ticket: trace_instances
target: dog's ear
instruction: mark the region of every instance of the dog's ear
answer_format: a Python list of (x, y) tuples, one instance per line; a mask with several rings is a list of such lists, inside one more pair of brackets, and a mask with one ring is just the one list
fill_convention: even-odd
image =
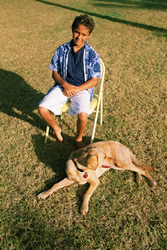
[(88, 167), (89, 168), (93, 170), (97, 170), (96, 169), (98, 165), (98, 159), (97, 155), (90, 155), (87, 161), (87, 165)]
[(88, 153), (88, 159), (87, 161), (88, 167), (94, 170), (96, 170), (97, 166), (101, 164), (106, 156), (106, 155), (103, 150), (102, 150), (98, 148), (91, 148)]
[(92, 148), (89, 152), (90, 155), (96, 155), (98, 161), (98, 165), (102, 163), (104, 160), (105, 157), (106, 159), (106, 155), (104, 151), (100, 148)]
[(101, 164), (104, 160), (106, 157), (106, 155), (104, 151), (100, 149), (98, 153), (98, 163)]
[(98, 160), (97, 151), (93, 148), (90, 149), (86, 152), (85, 152), (79, 157), (75, 159), (74, 160), (74, 161), (82, 166), (82, 168), (85, 167), (93, 170), (97, 170), (96, 169), (98, 165)]
[(101, 149), (99, 148), (95, 148), (96, 147), (92, 148), (88, 148), (90, 149), (86, 152), (83, 152), (80, 157), (74, 159), (75, 162), (81, 166), (79, 167), (83, 169), (88, 168), (93, 170), (97, 170), (96, 169), (98, 166), (99, 165), (104, 161), (104, 159), (106, 156), (105, 152)]
[(75, 158), (74, 159), (75, 162), (85, 167), (87, 167), (87, 155), (88, 153), (87, 152), (83, 152), (82, 154)]

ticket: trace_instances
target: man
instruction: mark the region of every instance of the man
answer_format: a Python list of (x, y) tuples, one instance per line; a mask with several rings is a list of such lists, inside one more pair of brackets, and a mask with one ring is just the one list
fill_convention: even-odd
[(62, 143), (63, 139), (60, 127), (54, 119), (52, 113), (59, 115), (60, 113), (60, 107), (65, 103), (70, 100), (71, 104), (69, 112), (70, 115), (78, 114), (77, 126), (76, 147), (80, 148), (84, 146), (82, 139), (88, 120), (89, 110), (89, 105), (93, 95), (93, 90), (97, 83), (99, 77), (101, 77), (100, 70), (100, 62), (99, 57), (92, 47), (88, 45), (86, 41), (89, 37), (93, 30), (95, 25), (93, 19), (86, 15), (76, 16), (72, 25), (72, 29), (73, 39), (69, 42), (60, 46), (56, 51), (53, 57), (50, 66), (51, 71), (52, 69), (52, 76), (55, 81), (55, 85), (51, 88), (39, 105), (39, 112), (43, 119), (53, 128), (58, 142)]

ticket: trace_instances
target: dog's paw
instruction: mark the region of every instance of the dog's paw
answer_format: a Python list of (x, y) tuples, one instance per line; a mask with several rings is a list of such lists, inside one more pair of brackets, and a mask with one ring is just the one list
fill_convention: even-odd
[(41, 193), (36, 197), (39, 199), (45, 199), (51, 194), (47, 191)]
[(155, 189), (157, 188), (157, 183), (154, 181), (152, 188)]
[(86, 204), (82, 204), (81, 209), (82, 210), (80, 210), (82, 215), (86, 215), (88, 211), (88, 205)]

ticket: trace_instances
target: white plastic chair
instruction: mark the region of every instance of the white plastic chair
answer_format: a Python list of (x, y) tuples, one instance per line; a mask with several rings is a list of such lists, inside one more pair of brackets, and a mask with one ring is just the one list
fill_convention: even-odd
[[(94, 121), (93, 130), (92, 132), (91, 139), (90, 143), (94, 143), (93, 142), (95, 135), (96, 128), (98, 116), (100, 112), (100, 125), (102, 125), (103, 121), (103, 88), (104, 82), (105, 70), (105, 66), (102, 60), (100, 59), (101, 74), (101, 78), (99, 94), (94, 94), (93, 97), (92, 101), (90, 102), (90, 106), (89, 110), (90, 110), (92, 114), (92, 112), (96, 112)], [(65, 112), (68, 112), (70, 106), (70, 102), (68, 102), (62, 106), (61, 109), (61, 114)], [(49, 125), (47, 125), (46, 130), (45, 138), (44, 142), (46, 143), (49, 135)]]

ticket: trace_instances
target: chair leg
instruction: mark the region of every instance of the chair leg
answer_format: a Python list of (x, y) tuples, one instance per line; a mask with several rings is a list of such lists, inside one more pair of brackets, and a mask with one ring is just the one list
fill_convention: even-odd
[(46, 130), (45, 138), (44, 143), (47, 143), (47, 139), (49, 135), (49, 125), (47, 125)]
[(100, 125), (102, 125), (103, 121), (103, 97), (102, 95), (100, 106)]
[(94, 123), (92, 134), (90, 144), (93, 143), (94, 138), (96, 129), (97, 122), (99, 110), (101, 100), (99, 100), (98, 105), (96, 111), (96, 113)]

